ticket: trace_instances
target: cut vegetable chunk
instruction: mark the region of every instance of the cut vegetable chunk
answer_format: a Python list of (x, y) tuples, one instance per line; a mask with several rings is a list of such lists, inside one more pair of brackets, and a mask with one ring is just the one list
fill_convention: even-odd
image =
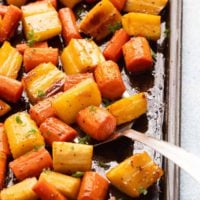
[(106, 47), (103, 52), (104, 57), (108, 60), (112, 60), (116, 62), (117, 62), (122, 54), (122, 46), (128, 41), (130, 37), (129, 36), (126, 32), (125, 30), (121, 29), (119, 30), (117, 30), (112, 38)]
[(47, 143), (47, 144), (52, 145), (53, 142), (56, 141), (63, 141), (69, 142), (73, 140), (77, 135), (77, 131), (69, 126), (63, 122), (53, 117), (47, 119), (41, 124), (40, 129), (40, 130)]
[(127, 0), (110, 0), (116, 8), (120, 11), (122, 10)]
[(1, 100), (0, 101), (0, 117), (4, 115), (10, 111), (11, 109), (11, 108), (8, 104)]
[(95, 83), (93, 79), (87, 79), (68, 90), (63, 93), (53, 100), (52, 105), (56, 112), (56, 115), (62, 120), (68, 124), (70, 124), (74, 123), (76, 119), (76, 115), (77, 115), (79, 111), (91, 105), (98, 106), (101, 104), (101, 95), (96, 83)]
[(19, 100), (21, 96), (23, 91), (23, 87), (21, 82), (18, 81), (8, 77), (0, 75), (0, 98), (4, 99), (5, 100), (10, 102), (15, 103)]
[(100, 90), (103, 97), (112, 100), (120, 98), (126, 89), (122, 79), (120, 71), (118, 66), (115, 62), (111, 61), (106, 61), (100, 64), (99, 64), (95, 70), (95, 78), (98, 86)]
[(0, 16), (4, 16), (8, 9), (8, 6), (2, 5), (0, 5)]
[(80, 26), (80, 30), (86, 34), (90, 35), (91, 36), (96, 40), (98, 41), (103, 39), (107, 36), (113, 31), (110, 30), (117, 25), (121, 23), (121, 16), (119, 12), (112, 3), (108, 0), (102, 0), (92, 8), (83, 20), (81, 21)]
[(61, 60), (63, 65), (64, 71), (68, 74), (72, 74), (83, 73), (89, 71), (93, 71), (97, 65), (105, 60), (104, 57), (101, 52), (100, 48), (96, 45), (94, 41), (85, 39), (71, 39), (71, 40), (68, 46), (64, 49), (62, 54), (61, 56)]
[(92, 78), (93, 80), (93, 74), (91, 73), (84, 73), (80, 74), (68, 75), (66, 78), (64, 86), (64, 91), (68, 90), (79, 83), (88, 78)]
[(6, 175), (6, 171), (7, 157), (5, 153), (5, 152), (0, 151), (0, 190), (3, 189)]
[(61, 90), (64, 84), (65, 80), (65, 74), (59, 70), (58, 69), (58, 68), (51, 63), (44, 63), (39, 65), (30, 71), (27, 75), (28, 76), (23, 77), (23, 81), (25, 89), (29, 98), (32, 103), (35, 103), (41, 100), (53, 95), (60, 90)]
[[(45, 148), (42, 148), (38, 150), (36, 149), (21, 156), (13, 161), (9, 163), (9, 166), (12, 170), (17, 179), (21, 181), (22, 180), (26, 178), (33, 177), (38, 177), (42, 171), (43, 169), (52, 168), (52, 161), (51, 157), (49, 153)], [(32, 129), (32, 133), (34, 132)]]
[(78, 144), (66, 142), (54, 142), (53, 145), (53, 166), (54, 170), (58, 172), (71, 174), (72, 173), (79, 171), (83, 172), (91, 170), (92, 162), (93, 151), (93, 147), (92, 145), (88, 145)]
[(2, 42), (6, 40), (11, 38), (13, 36), (14, 32), (15, 31), (22, 16), (22, 13), (20, 9), (13, 5), (9, 5), (11, 6), (8, 6), (8, 9), (3, 18), (1, 23), (0, 30), (0, 42)]
[(42, 179), (43, 179), (52, 185), (59, 191), (64, 195), (70, 199), (74, 199), (73, 200), (77, 199), (78, 192), (80, 187), (80, 184), (81, 182), (79, 178), (76, 178), (62, 174), (55, 172), (47, 170), (42, 173), (41, 174), (39, 180)]
[(152, 1), (146, 0), (127, 0), (124, 9), (124, 11), (129, 12), (135, 12), (151, 14), (158, 15), (161, 11), (166, 5), (168, 1), (169, 0), (156, 0)]
[(23, 25), (25, 33), (27, 40), (42, 41), (49, 39), (61, 33), (62, 28), (61, 25), (58, 15), (55, 9), (50, 2), (42, 1), (38, 1), (40, 2), (35, 2), (28, 5), (22, 6), (23, 16)]
[(80, 111), (77, 116), (77, 121), (82, 130), (93, 138), (100, 141), (103, 140), (104, 140), (110, 136), (114, 131), (116, 127), (116, 120), (106, 109), (97, 107), (95, 106), (90, 106)]
[(42, 200), (67, 200), (55, 187), (47, 182), (43, 179), (40, 179), (37, 183), (33, 188), (33, 190), (41, 199)]
[(110, 180), (113, 185), (123, 192), (132, 197), (137, 197), (146, 189), (159, 179), (163, 174), (163, 172), (161, 168), (153, 162), (149, 155), (145, 152), (144, 153), (136, 154), (133, 156), (127, 159), (109, 171), (106, 176)]
[(43, 138), (40, 133), (40, 132), (35, 123), (26, 112), (19, 112), (17, 113), (12, 115), (6, 119), (5, 124), (4, 123), (6, 134), (7, 132), (8, 141), (13, 157), (16, 158), (30, 151), (35, 147), (37, 147), (44, 146), (44, 142)]
[(146, 113), (147, 109), (147, 101), (146, 97), (144, 93), (139, 93), (127, 98), (124, 98), (114, 103), (107, 107), (108, 111), (115, 117), (117, 121), (117, 125), (119, 125), (133, 120), (137, 118), (143, 114)]
[(9, 42), (5, 41), (0, 49), (0, 75), (2, 75), (15, 79), (17, 78), (19, 70), (20, 70), (22, 62), (22, 57), (18, 51), (14, 48), (11, 46)]
[(4, 124), (0, 123), (0, 152), (3, 152), (8, 156), (11, 154), (8, 142), (8, 139), (5, 131)]
[(0, 199), (3, 200), (37, 200), (38, 198), (38, 197), (32, 189), (35, 184), (37, 183), (37, 179), (35, 178), (29, 178), (8, 188), (2, 190), (0, 194)]
[(14, 5), (18, 7), (22, 6), (23, 5), (28, 1), (26, 0), (6, 0), (7, 4)]
[(161, 17), (159, 16), (147, 14), (140, 13), (136, 13), (130, 12), (132, 13), (125, 14), (122, 18), (122, 24), (124, 29), (129, 35), (134, 36), (142, 36), (155, 41), (159, 39), (161, 34)]
[(56, 48), (27, 48), (24, 53), (23, 61), (26, 73), (27, 72), (31, 70), (37, 66), (42, 63), (47, 63), (51, 62), (52, 64), (57, 65), (58, 61), (58, 49)]
[(60, 0), (61, 3), (67, 7), (72, 8), (77, 4), (82, 1), (80, 0)]
[(79, 34), (78, 27), (76, 25), (76, 21), (75, 16), (73, 12), (70, 8), (63, 8), (59, 10), (59, 17), (61, 21), (62, 27), (62, 34), (64, 38), (66, 45), (72, 38), (81, 39), (80, 32)]
[(123, 46), (123, 52), (127, 70), (130, 72), (136, 73), (141, 73), (147, 71), (151, 69), (153, 65), (153, 59), (151, 53), (151, 49), (148, 42), (146, 38), (140, 37), (136, 37), (132, 39)]
[(85, 199), (92, 200), (105, 200), (106, 198), (107, 193), (109, 184), (108, 181), (97, 173), (95, 172), (86, 172), (84, 175), (81, 185), (79, 194), (77, 200), (87, 200)]

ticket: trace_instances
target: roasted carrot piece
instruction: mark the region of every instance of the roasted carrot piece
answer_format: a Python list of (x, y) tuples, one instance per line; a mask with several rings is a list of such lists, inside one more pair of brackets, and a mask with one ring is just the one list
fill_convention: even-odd
[(0, 117), (4, 115), (11, 110), (11, 108), (8, 104), (1, 100), (0, 101)]
[(106, 198), (108, 187), (109, 185), (108, 181), (97, 173), (95, 172), (85, 172), (81, 185), (79, 193), (77, 200), (105, 200)]
[(153, 64), (153, 58), (152, 60), (151, 50), (148, 42), (146, 38), (142, 37), (135, 37), (126, 43), (123, 47), (123, 52), (127, 70), (130, 72), (136, 73), (140, 73), (148, 70), (152, 68)]
[(44, 178), (42, 180), (41, 177), (35, 186), (34, 184), (33, 190), (41, 199), (42, 200), (67, 200), (67, 198), (62, 195), (53, 185), (47, 182)]
[(8, 77), (0, 75), (0, 98), (4, 99), (5, 100), (10, 102), (15, 103), (19, 100), (23, 91), (23, 87), (21, 82), (14, 79), (12, 79)]
[(90, 106), (80, 111), (77, 116), (77, 122), (79, 126), (80, 126), (82, 130), (93, 138), (100, 141), (103, 140), (104, 140), (110, 136), (112, 134), (116, 127), (116, 120), (106, 109), (94, 106)]
[(47, 119), (40, 125), (40, 130), (47, 143), (51, 146), (54, 141), (63, 141), (69, 142), (73, 140), (77, 135), (77, 131), (72, 128), (63, 122), (57, 119), (57, 118), (52, 117)]
[(29, 177), (39, 176), (43, 169), (48, 168), (52, 168), (52, 159), (49, 153), (45, 148), (42, 148), (38, 150), (34, 150), (23, 155), (13, 161), (9, 163), (9, 167), (11, 168), (17, 179), (21, 181), (22, 180)]
[(124, 44), (128, 41), (129, 41), (130, 37), (129, 36), (124, 29), (119, 29), (121, 30), (117, 30), (112, 38), (108, 44), (103, 52), (104, 57), (108, 60), (112, 60), (116, 62), (117, 62), (122, 54), (122, 48)]
[(67, 8), (63, 8), (59, 10), (59, 17), (61, 21), (62, 27), (62, 34), (64, 38), (65, 42), (66, 43), (67, 43), (73, 38), (79, 39), (81, 38), (80, 34), (76, 25), (76, 21), (75, 16), (72, 10), (73, 9)]
[(27, 48), (24, 53), (23, 60), (26, 73), (35, 67), (42, 63), (47, 63), (51, 62), (52, 64), (57, 65), (58, 61), (58, 49), (56, 48)]
[(7, 157), (5, 153), (5, 152), (0, 151), (0, 191), (4, 186), (4, 184), (6, 172)]
[(120, 71), (118, 66), (115, 62), (111, 61), (105, 61), (97, 66), (95, 70), (95, 78), (98, 86), (100, 90), (103, 97), (106, 98), (113, 100), (121, 97), (125, 90), (125, 86), (122, 79)]
[(0, 16), (4, 16), (8, 9), (8, 6), (2, 5), (0, 5)]
[(9, 8), (8, 9), (3, 18), (0, 28), (0, 42), (2, 42), (10, 38), (14, 32), (22, 16), (22, 12), (18, 7), (11, 5), (7, 7)]
[[(26, 43), (22, 43), (17, 45), (16, 44), (16, 49), (17, 49), (19, 53), (24, 54), (24, 51), (28, 48), (29, 48), (28, 44)], [(48, 48), (48, 43), (45, 41), (41, 42), (37, 42), (33, 44), (33, 47), (36, 48)]]
[(0, 152), (4, 152), (8, 157), (11, 153), (10, 152), (9, 144), (8, 143), (8, 139), (4, 129), (4, 126), (1, 122), (0, 124)]
[(122, 10), (127, 0), (110, 0), (116, 8), (120, 11)]
[(68, 75), (66, 78), (66, 80), (64, 86), (64, 91), (65, 91), (69, 89), (79, 83), (83, 80), (84, 80), (88, 78), (93, 78), (93, 74), (91, 73), (82, 73), (84, 74), (80, 74)]

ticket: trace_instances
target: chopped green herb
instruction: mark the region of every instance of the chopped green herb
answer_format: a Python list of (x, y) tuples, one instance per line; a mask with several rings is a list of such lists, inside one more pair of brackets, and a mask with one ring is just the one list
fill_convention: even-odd
[(104, 99), (102, 100), (104, 105), (105, 105), (105, 107), (109, 106), (111, 103), (111, 101), (107, 99)]
[(37, 93), (37, 97), (41, 97), (40, 98), (45, 96), (45, 95), (44, 91), (40, 90), (38, 90)]
[(89, 143), (91, 139), (92, 138), (88, 135), (84, 136), (86, 137), (78, 138), (78, 143), (81, 144), (89, 144)]
[(139, 194), (147, 195), (148, 193), (148, 191), (146, 189), (142, 188), (140, 188), (139, 192), (141, 193)]
[(165, 38), (168, 38), (170, 35), (170, 29), (165, 29), (164, 34)]
[(17, 115), (15, 119), (18, 124), (22, 124), (23, 122), (20, 117), (20, 116)]
[(78, 171), (74, 173), (73, 172), (72, 177), (77, 178), (79, 178), (83, 177), (84, 173), (85, 172), (83, 172)]
[(116, 22), (115, 24), (110, 24), (108, 27), (108, 28), (111, 33), (116, 33), (114, 32), (122, 27), (122, 26), (120, 22)]
[(32, 47), (36, 41), (36, 39), (34, 35), (34, 30), (33, 29), (29, 31), (28, 34), (28, 38), (29, 38), (27, 42), (28, 46)]
[(110, 165), (105, 163), (101, 161), (100, 162), (99, 160), (98, 165), (106, 170), (110, 168)]
[(34, 133), (38, 132), (34, 129), (32, 129), (27, 132), (29, 133)]
[(156, 52), (152, 49), (151, 48), (151, 52), (153, 60), (156, 61), (157, 57), (157, 56)]
[(90, 106), (89, 109), (90, 112), (96, 112), (96, 107), (94, 106)]
[(84, 13), (85, 9), (83, 8), (79, 8), (76, 12), (77, 17), (80, 18), (81, 18), (83, 13)]
[(45, 146), (42, 145), (34, 145), (33, 149), (35, 150), (33, 151), (37, 151)]

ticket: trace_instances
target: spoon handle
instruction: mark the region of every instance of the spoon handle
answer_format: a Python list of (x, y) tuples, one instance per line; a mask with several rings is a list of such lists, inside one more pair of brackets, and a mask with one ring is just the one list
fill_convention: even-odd
[(194, 155), (177, 146), (174, 145), (161, 140), (158, 140), (151, 137), (145, 135), (145, 134), (138, 132), (134, 130), (129, 130), (122, 132), (122, 136), (123, 135), (131, 139), (142, 143), (150, 147), (160, 153), (167, 158), (172, 161), (177, 165), (184, 170), (195, 179), (200, 183), (200, 159)]

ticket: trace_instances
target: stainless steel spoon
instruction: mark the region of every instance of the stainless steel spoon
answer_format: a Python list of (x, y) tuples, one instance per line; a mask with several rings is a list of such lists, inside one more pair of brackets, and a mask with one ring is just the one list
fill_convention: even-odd
[(93, 146), (95, 147), (99, 147), (109, 143), (115, 140), (120, 137), (126, 137), (132, 139), (132, 140), (140, 142), (150, 147), (156, 151), (160, 153), (165, 157), (172, 161), (177, 165), (184, 170), (196, 180), (200, 183), (200, 159), (194, 155), (184, 150), (184, 149), (164, 141), (155, 139), (132, 129), (131, 129), (124, 131), (113, 134), (113, 136), (107, 140), (97, 144)]

